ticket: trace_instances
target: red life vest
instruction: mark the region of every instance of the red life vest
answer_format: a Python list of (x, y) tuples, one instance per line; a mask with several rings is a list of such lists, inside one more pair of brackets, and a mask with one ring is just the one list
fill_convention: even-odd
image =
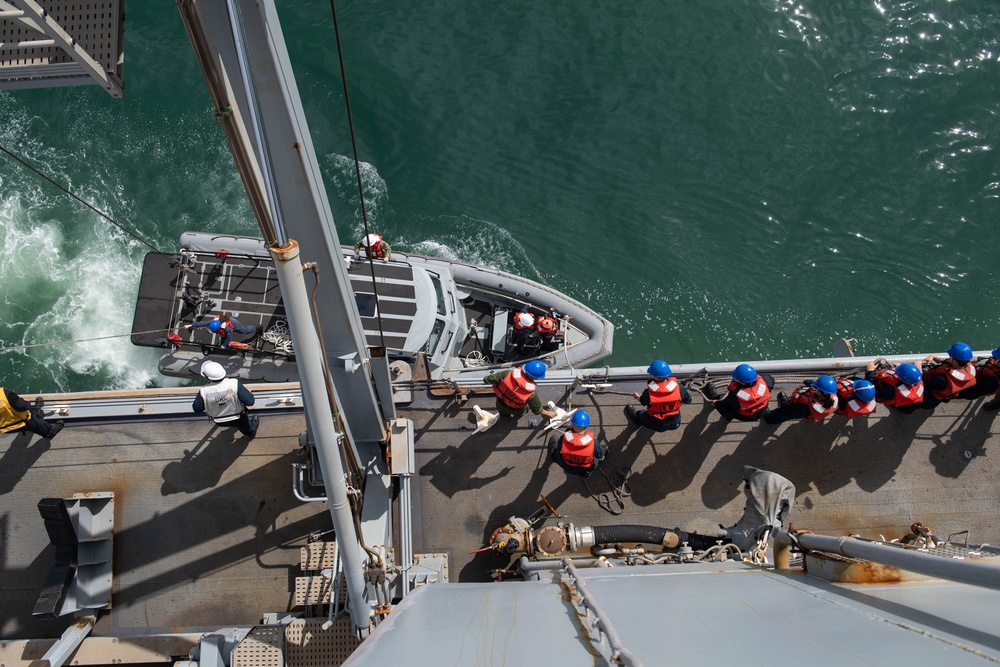
[(220, 330), (218, 334), (224, 337), (226, 336), (225, 330), (228, 329), (231, 331), (235, 328), (231, 321), (223, 321), (220, 316), (216, 316), (214, 319), (220, 321)]
[(558, 331), (558, 322), (554, 318), (547, 316), (541, 316), (537, 322), (537, 329), (538, 333), (546, 335), (555, 335)]
[(682, 398), (679, 385), (675, 377), (669, 377), (664, 380), (652, 380), (648, 382), (648, 389), (649, 405), (646, 412), (651, 416), (662, 420), (680, 413), (681, 402)]
[(983, 377), (996, 377), (1000, 376), (1000, 361), (992, 356), (984, 361), (982, 364), (978, 366), (977, 375)]
[(802, 388), (796, 389), (789, 398), (789, 404), (797, 404), (808, 405), (810, 409), (808, 418), (816, 422), (820, 422), (829, 415), (835, 412), (838, 406), (838, 399), (836, 395), (830, 397), (832, 400), (832, 405), (827, 408), (819, 397), (819, 393), (814, 387), (810, 387), (803, 390)]
[(370, 257), (377, 259), (383, 259), (385, 255), (382, 245), (382, 236), (375, 234), (371, 234), (366, 238), (366, 242), (369, 237), (374, 237), (374, 243), (365, 246), (366, 254)]
[(946, 388), (942, 391), (930, 391), (931, 395), (937, 400), (948, 400), (958, 395), (960, 391), (976, 384), (976, 367), (971, 361), (959, 368), (952, 368), (950, 362), (946, 361), (925, 373), (925, 377), (944, 376), (947, 382)]
[(531, 330), (535, 328), (535, 316), (529, 312), (519, 312), (515, 315), (513, 327), (516, 331)]
[(770, 390), (762, 376), (758, 376), (756, 382), (751, 386), (744, 386), (734, 380), (730, 382), (727, 388), (728, 392), (735, 392), (739, 405), (738, 415), (750, 417), (768, 404), (770, 397)]
[(595, 441), (593, 432), (589, 431), (578, 433), (571, 430), (566, 432), (562, 438), (560, 452), (563, 460), (567, 465), (584, 468), (588, 468), (592, 466), (595, 460)]
[(838, 404), (837, 413), (849, 418), (864, 416), (874, 413), (877, 406), (877, 401), (873, 399), (868, 402), (864, 402), (857, 398), (853, 385), (853, 381), (841, 377), (838, 381)]
[(493, 385), (494, 392), (504, 404), (513, 409), (520, 409), (526, 406), (528, 401), (535, 392), (537, 385), (522, 372), (520, 367), (512, 370), (499, 382)]
[[(977, 368), (977, 381), (982, 378), (996, 378), (1000, 381), (1000, 360), (990, 357)], [(1000, 393), (1000, 383), (998, 383), (998, 389), (985, 395), (990, 395)]]
[(890, 400), (875, 400), (889, 406), (901, 407), (922, 402), (924, 393), (924, 386), (922, 380), (916, 384), (911, 386), (903, 383), (893, 371), (883, 369), (876, 372), (875, 377), (875, 382), (876, 386), (883, 384), (888, 385), (893, 387), (895, 391), (894, 397)]

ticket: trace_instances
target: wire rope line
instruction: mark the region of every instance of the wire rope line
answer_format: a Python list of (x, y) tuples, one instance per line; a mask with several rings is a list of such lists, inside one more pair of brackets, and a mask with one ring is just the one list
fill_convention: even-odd
[[(331, 10), (333, 21), (338, 55), (343, 86), (345, 104), (359, 194), (364, 232), (366, 239), (370, 236), (358, 151), (349, 96), (347, 78), (337, 15), (335, 4), (335, 0), (330, 0)], [(367, 253), (372, 282), (373, 293), (377, 305), (379, 300), (378, 291), (374, 267), (374, 260), (371, 253)], [(376, 316), (378, 324), (381, 348), (385, 349), (383, 326), (380, 309), (376, 306)]]
[(0, 145), (0, 150), (38, 175), (59, 189), (108, 221), (133, 238), (161, 255), (167, 255), (136, 233), (130, 230), (68, 189), (2, 145)]
[(140, 335), (169, 332), (173, 329), (158, 329), (146, 331), (135, 332), (90, 338), (73, 340), (11, 346), (4, 347), (0, 347), (0, 352), (42, 347), (62, 345), (67, 345), (126, 337), (136, 335)]

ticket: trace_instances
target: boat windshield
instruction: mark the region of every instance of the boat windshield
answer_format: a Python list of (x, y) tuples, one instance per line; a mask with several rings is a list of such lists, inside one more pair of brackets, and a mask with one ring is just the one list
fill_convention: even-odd
[(433, 355), (436, 350), (445, 326), (444, 319), (436, 318), (432, 331), (425, 345), (425, 352), (429, 355)]
[(359, 313), (362, 318), (374, 317), (376, 313), (377, 301), (374, 294), (359, 292), (355, 292), (355, 299)]
[(446, 315), (447, 313), (444, 301), (444, 297), (442, 285), (439, 276), (433, 273), (428, 272), (433, 284), (437, 301), (437, 313), (440, 315)]

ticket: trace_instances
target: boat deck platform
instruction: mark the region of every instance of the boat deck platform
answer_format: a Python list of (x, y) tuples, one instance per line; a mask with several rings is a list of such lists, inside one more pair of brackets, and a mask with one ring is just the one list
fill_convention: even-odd
[[(918, 520), (942, 537), (968, 529), (970, 542), (1000, 544), (998, 471), (992, 451), (1000, 444), (996, 413), (981, 411), (981, 402), (956, 401), (908, 416), (879, 407), (876, 416), (850, 422), (836, 415), (825, 423), (791, 422), (778, 426), (724, 421), (695, 394), (695, 404), (684, 406), (679, 430), (656, 434), (626, 424), (623, 408), (643, 383), (620, 383), (604, 394), (547, 385), (540, 388), (542, 400), (589, 410), (597, 435), (611, 447), (601, 470), (585, 481), (550, 462), (542, 418), (501, 421), (486, 432), (474, 433), (472, 404), (492, 411), (495, 399), (487, 388), (460, 405), (454, 396), (439, 397), (419, 392), (401, 414), (415, 422), (418, 481), (414, 495), (414, 553), (448, 552), (450, 581), (486, 581), (509, 565), (509, 559), (488, 553), (470, 555), (512, 516), (527, 517), (548, 502), (562, 519), (579, 525), (642, 524), (712, 534), (719, 525), (733, 525), (742, 514), (744, 464), (780, 473), (797, 486), (791, 523), (820, 533), (899, 537)], [(298, 455), (298, 434), (305, 428), (302, 414), (264, 412), (257, 439), (250, 441), (203, 418), (70, 424), (51, 442), (32, 434), (0, 434), (0, 639), (58, 637), (71, 620), (32, 618), (32, 610), (55, 556), (36, 506), (41, 498), (66, 498), (82, 492), (115, 492), (114, 583), (112, 609), (99, 619), (94, 635), (128, 636), (152, 632), (181, 632), (258, 623), (263, 612), (291, 609), (301, 549), (311, 535), (332, 526), (324, 503), (301, 503), (291, 494), (292, 464), (306, 460)], [(616, 498), (611, 484), (627, 474), (628, 487)], [(778, 376), (779, 388), (789, 389), (802, 379)], [(615, 515), (598, 504), (601, 495), (610, 502)]]

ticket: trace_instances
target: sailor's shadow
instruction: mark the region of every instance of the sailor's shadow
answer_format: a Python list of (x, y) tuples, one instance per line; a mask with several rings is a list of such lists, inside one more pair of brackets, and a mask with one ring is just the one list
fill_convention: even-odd
[(192, 450), (185, 450), (182, 459), (165, 464), (162, 474), (163, 482), (160, 493), (165, 496), (177, 493), (193, 493), (216, 486), (227, 469), (239, 459), (249, 445), (249, 439), (234, 428), (225, 428), (213, 427), (195, 446)]
[(636, 505), (644, 507), (652, 505), (662, 500), (671, 493), (681, 491), (689, 487), (706, 459), (713, 445), (726, 430), (726, 421), (721, 419), (710, 423), (709, 418), (715, 411), (709, 407), (704, 407), (684, 426), (680, 440), (662, 454), (658, 453), (666, 445), (652, 445), (653, 462), (641, 471), (634, 474), (629, 481), (633, 492), (632, 500)]
[(0, 468), (4, 473), (0, 480), (0, 496), (12, 491), (20, 480), (51, 447), (51, 440), (40, 438), (31, 443), (33, 434), (27, 431), (23, 431), (13, 438), (7, 450), (0, 459)]
[(479, 478), (474, 476), (477, 471), (503, 442), (517, 425), (517, 420), (501, 418), (493, 427), (486, 431), (478, 433), (471, 433), (460, 446), (447, 446), (420, 468), (419, 474), (428, 479), (430, 483), (442, 493), (451, 498), (460, 491), (480, 488), (507, 475), (512, 469), (508, 465), (492, 476)]
[(971, 402), (955, 420), (954, 424), (941, 435), (931, 437), (935, 444), (929, 453), (929, 461), (934, 467), (937, 474), (943, 477), (958, 478), (976, 458), (986, 455), (985, 443), (993, 434), (993, 423), (997, 413), (980, 409), (985, 400)]
[(915, 442), (917, 431), (931, 414), (929, 410), (918, 410), (910, 414), (905, 414), (895, 410), (880, 406), (878, 410), (888, 410), (888, 414), (882, 417), (864, 431), (856, 430), (842, 451), (839, 447), (837, 453), (838, 463), (844, 471), (850, 471), (858, 487), (865, 491), (874, 492), (892, 480), (907, 451)]
[(777, 473), (785, 477), (795, 485), (797, 495), (803, 495), (813, 483), (820, 489), (832, 489), (850, 482), (850, 474), (837, 461), (835, 444), (839, 438), (846, 437), (851, 428), (847, 420), (835, 415), (819, 423), (806, 419), (793, 423), (784, 430), (779, 432), (760, 454), (757, 462), (745, 461), (750, 465)]
[(701, 492), (703, 503), (707, 508), (720, 509), (740, 494), (743, 481), (744, 464), (766, 469), (760, 462), (765, 443), (775, 435), (775, 428), (760, 421), (754, 424), (730, 455), (721, 457), (716, 466), (707, 473)]

